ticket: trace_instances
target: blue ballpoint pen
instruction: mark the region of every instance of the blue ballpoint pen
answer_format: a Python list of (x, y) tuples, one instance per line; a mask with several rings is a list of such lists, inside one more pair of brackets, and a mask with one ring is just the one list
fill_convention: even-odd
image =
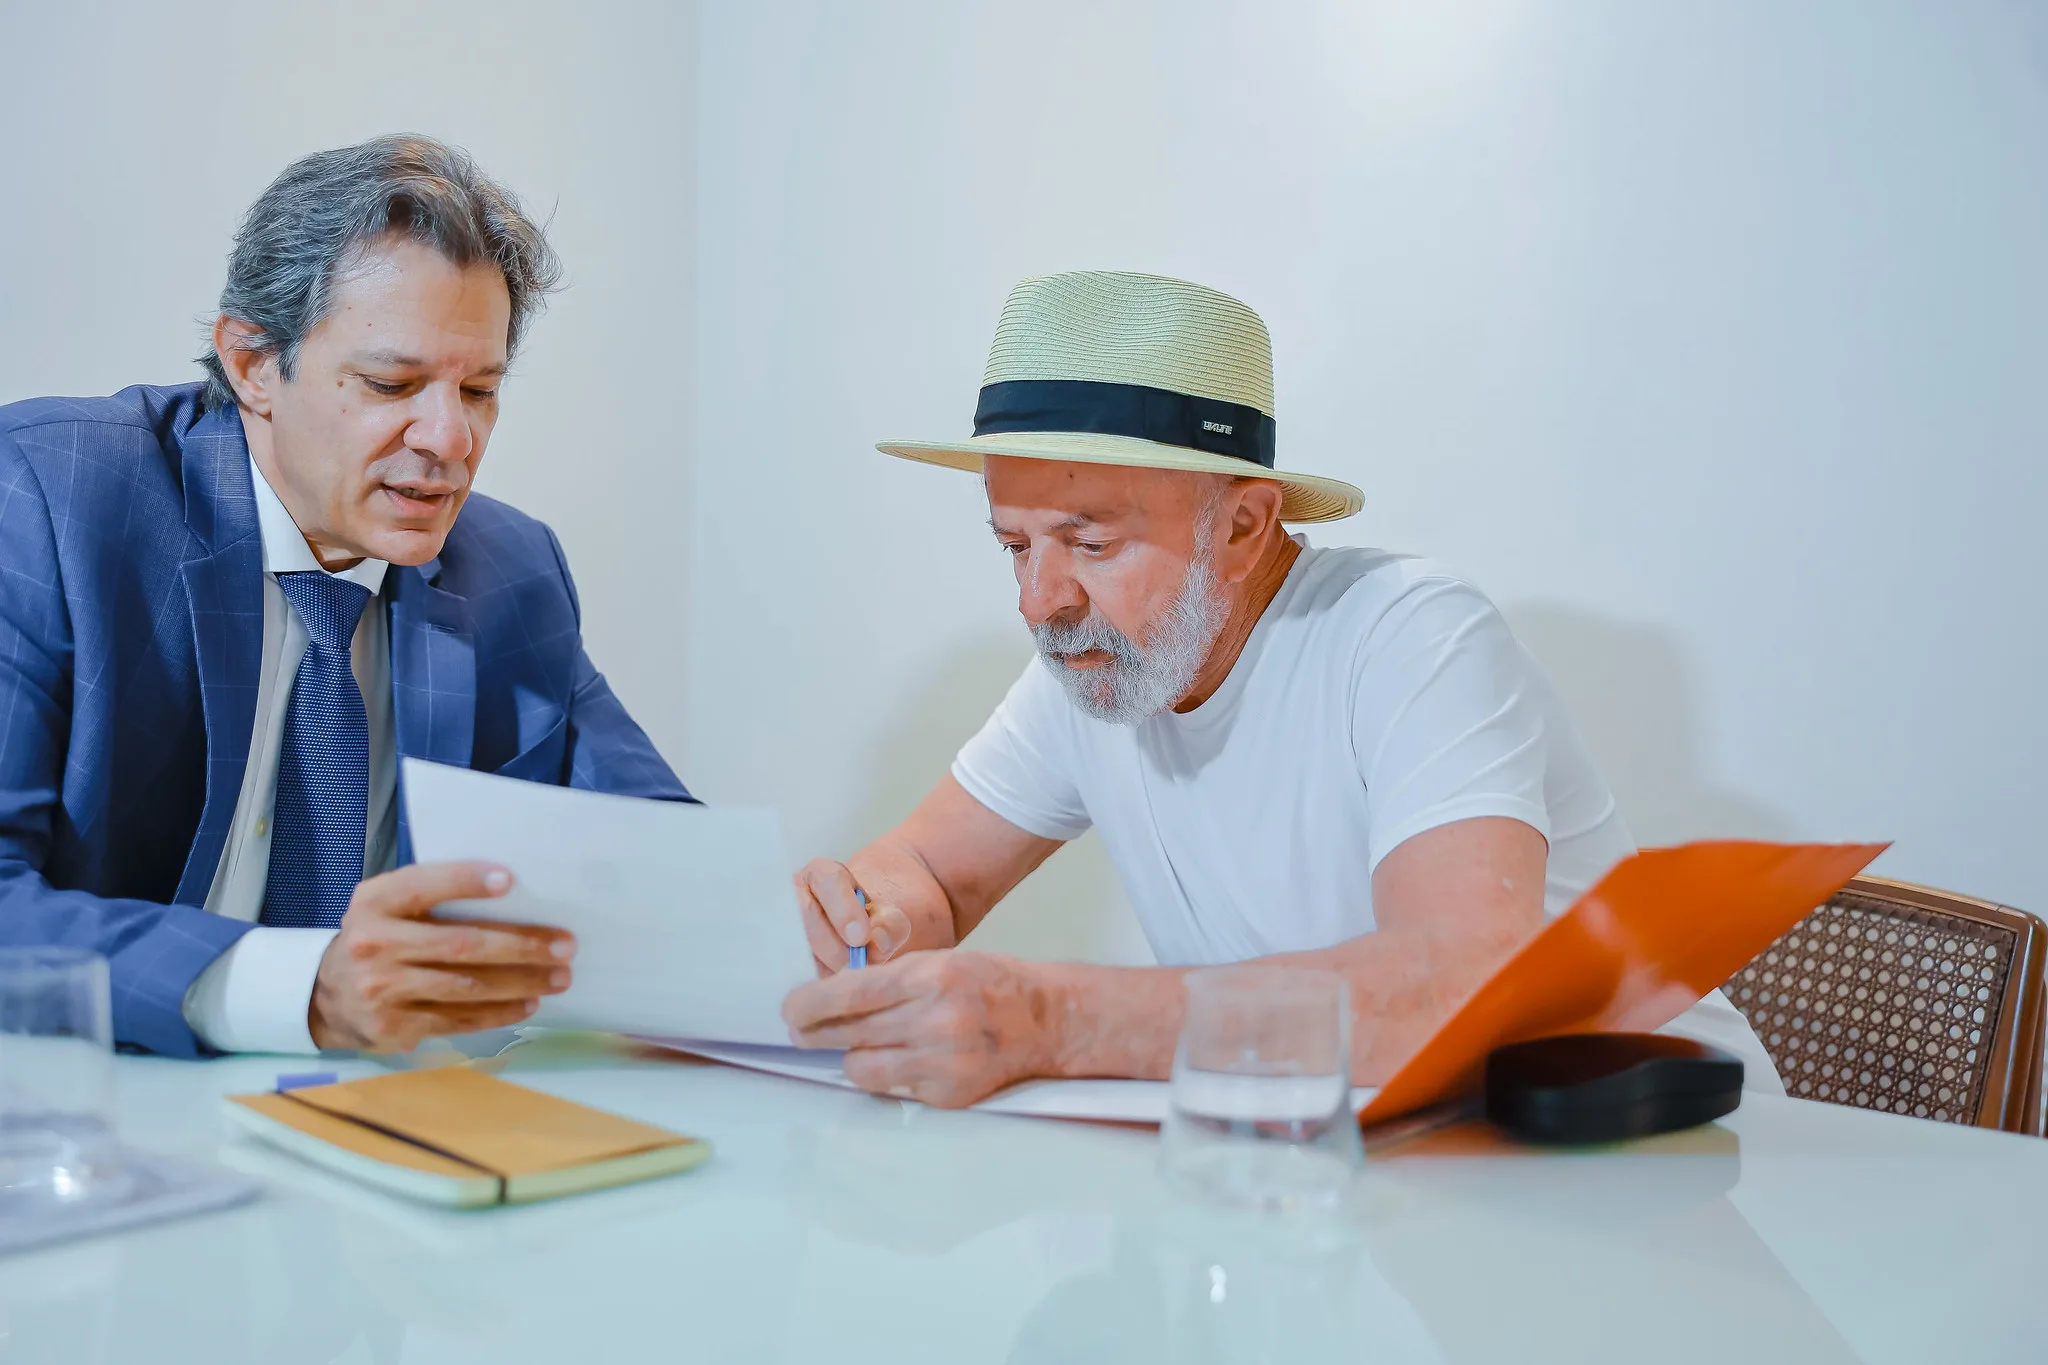
[[(863, 944), (848, 947), (848, 969), (864, 968), (867, 964), (867, 947)], [(856, 900), (864, 912), (868, 903), (864, 890), (856, 888)]]

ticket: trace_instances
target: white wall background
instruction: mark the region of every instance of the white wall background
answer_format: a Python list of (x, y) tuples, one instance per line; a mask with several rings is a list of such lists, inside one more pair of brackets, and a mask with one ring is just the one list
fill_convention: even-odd
[(213, 315), (236, 222), (267, 182), (297, 155), (393, 131), (422, 131), (466, 147), (551, 225), (568, 277), (517, 363), (478, 486), (552, 522), (571, 557), (596, 655), (637, 717), (671, 755), (687, 741), (681, 665), (688, 638), (681, 549), (693, 367), (688, 319), (693, 248), (694, 12), (658, 2), (472, 5), (356, 0), (345, 5), (149, 2), (46, 5), (0, 0), (0, 269), (0, 403), (43, 393), (107, 393), (130, 384), (186, 382)]
[[(1557, 677), (1645, 843), (1711, 835), (1897, 839), (1878, 870), (2048, 910), (2041, 774), (2048, 757), (2042, 376), (2048, 320), (2048, 13), (2011, 4), (1544, 3), (1036, 3), (705, 6), (700, 134), (699, 459), (694, 469), (690, 767), (713, 795), (782, 804), (806, 846), (845, 852), (901, 814), (999, 695), (1028, 651), (972, 480), (873, 454), (877, 437), (964, 434), (1002, 294), (1021, 275), (1079, 267), (1138, 268), (1213, 283), (1259, 308), (1276, 338), (1281, 461), (1350, 478), (1369, 494), (1365, 513), (1316, 537), (1426, 552), (1466, 567)], [(1105, 952), (1129, 945), (1103, 860), (1086, 850), (1057, 858), (1030, 911)], [(1037, 940), (999, 911), (997, 933)]]
[[(2020, 4), (1359, 1), (663, 4), (33, 5), (0, 0), (0, 47), (18, 53), (0, 101), (0, 399), (185, 378), (240, 209), (292, 155), (397, 128), (449, 137), (553, 217), (572, 283), (532, 336), (482, 483), (557, 525), (582, 583), (592, 653), (693, 786), (715, 800), (780, 806), (797, 852), (847, 852), (903, 814), (999, 695), (1029, 652), (973, 480), (874, 454), (878, 436), (964, 433), (1001, 296), (1020, 275), (1076, 267), (1142, 268), (1214, 283), (1259, 307), (1276, 336), (1282, 459), (1363, 485), (1367, 512), (1316, 537), (1427, 552), (1467, 568), (1558, 678), (1646, 843), (1713, 834), (1898, 839), (1881, 870), (2048, 910), (2039, 774), (2048, 763), (2042, 380), (2048, 297), (2048, 16)], [(1142, 953), (1097, 844), (1058, 856), (989, 926), (993, 941), (1033, 952)]]

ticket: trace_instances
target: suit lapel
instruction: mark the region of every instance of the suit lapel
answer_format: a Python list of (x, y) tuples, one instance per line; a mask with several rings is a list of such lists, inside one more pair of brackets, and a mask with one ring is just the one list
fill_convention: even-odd
[[(416, 567), (394, 567), (391, 586), (390, 627), (394, 722), (399, 755), (467, 768), (472, 758), (476, 709), (475, 635), (467, 599), (433, 585), (439, 571), (438, 558)], [(413, 861), (402, 776), (399, 793), (399, 863)]]
[(262, 550), (247, 452), (237, 412), (215, 410), (202, 417), (185, 439), (181, 460), (187, 524), (202, 552), (181, 564), (180, 575), (192, 622), (206, 737), (205, 797), (198, 828), (174, 900), (203, 906), (215, 874), (240, 794), (250, 746), (260, 677), (263, 633)]

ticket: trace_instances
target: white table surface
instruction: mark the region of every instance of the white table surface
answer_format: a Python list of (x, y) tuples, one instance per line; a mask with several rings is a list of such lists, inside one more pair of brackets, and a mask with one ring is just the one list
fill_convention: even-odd
[(766, 1362), (1429, 1361), (1991, 1362), (2048, 1360), (2048, 1142), (1756, 1095), (1722, 1124), (1598, 1155), (1517, 1151), (1474, 1125), (1372, 1158), (1343, 1217), (1315, 1226), (1238, 1223), (1173, 1201), (1156, 1181), (1150, 1132), (938, 1111), (685, 1061), (611, 1059), (507, 1071), (522, 1083), (714, 1140), (713, 1161), (681, 1177), (539, 1205), (464, 1213), (433, 1211), (346, 1183), (226, 1133), (216, 1096), (268, 1087), (293, 1059), (242, 1058), (200, 1064), (129, 1057), (117, 1062), (121, 1124), (136, 1144), (219, 1160), (265, 1179), (265, 1197), (236, 1210), (0, 1260), (0, 1362), (415, 1363), (702, 1361)]

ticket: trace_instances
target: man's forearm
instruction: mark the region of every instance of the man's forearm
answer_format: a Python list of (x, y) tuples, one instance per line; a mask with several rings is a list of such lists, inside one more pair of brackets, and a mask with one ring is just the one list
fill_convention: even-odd
[(892, 834), (881, 837), (848, 860), (847, 866), (872, 903), (891, 904), (900, 909), (911, 922), (911, 936), (906, 950), (953, 948), (960, 940), (952, 906), (943, 886), (909, 844)]
[(1065, 1077), (1117, 1077), (1161, 1080), (1168, 1079), (1185, 1009), (1184, 968), (1106, 967), (1073, 963), (1033, 964), (1034, 973), (1042, 978), (1048, 1004), (1046, 1027), (1052, 1036), (1055, 1074)]
[[(964, 941), (995, 905), (1060, 846), (1060, 841), (1038, 836), (1011, 824), (973, 798), (949, 773), (904, 821), (846, 861), (845, 867), (868, 896), (871, 918), (877, 906), (887, 907), (882, 918), (893, 919), (898, 911), (910, 921), (908, 946), (913, 949), (951, 948)], [(840, 914), (850, 913), (852, 906), (840, 906)]]
[[(1420, 1048), (1456, 1007), (1545, 923), (1543, 896), (1547, 843), (1536, 830), (1514, 819), (1476, 818), (1425, 831), (1392, 850), (1373, 875), (1377, 930), (1328, 948), (1261, 958), (1260, 963), (1334, 970), (1350, 984), (1353, 1015), (1352, 1063), (1354, 1083), (1379, 1085)], [(1058, 1011), (1060, 1074), (1166, 1077), (1185, 1008), (1180, 970), (1122, 969), (1059, 965), (1044, 968)]]
[[(1254, 964), (1322, 969), (1344, 976), (1350, 987), (1353, 1014), (1352, 1067), (1355, 1084), (1379, 1084), (1420, 1047), (1456, 1004), (1497, 964), (1494, 953), (1383, 931), (1321, 950), (1260, 958)], [(1048, 998), (1057, 1076), (1168, 1079), (1185, 1009), (1184, 969), (1106, 967), (1069, 963), (1033, 964)]]

